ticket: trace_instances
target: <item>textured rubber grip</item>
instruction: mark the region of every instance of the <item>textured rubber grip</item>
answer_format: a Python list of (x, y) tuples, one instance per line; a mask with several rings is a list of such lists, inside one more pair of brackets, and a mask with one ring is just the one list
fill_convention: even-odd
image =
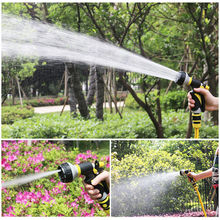
[(191, 110), (194, 112), (198, 110), (200, 108), (203, 113), (205, 110), (205, 100), (203, 95), (199, 93), (197, 93), (193, 91), (190, 92), (190, 93), (192, 97), (192, 98), (195, 102), (194, 106), (195, 105)]

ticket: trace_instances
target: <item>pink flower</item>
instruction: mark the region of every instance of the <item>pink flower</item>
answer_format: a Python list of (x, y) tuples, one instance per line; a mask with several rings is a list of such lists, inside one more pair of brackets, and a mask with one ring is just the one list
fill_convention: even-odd
[(55, 183), (57, 181), (53, 178), (52, 178), (49, 180), (53, 183)]
[(5, 169), (9, 171), (13, 169), (12, 168), (10, 164), (8, 163), (6, 163), (4, 167), (5, 167)]
[(37, 166), (35, 169), (35, 173), (41, 172), (40, 171), (40, 170)]
[(8, 161), (4, 158), (3, 157), (1, 164), (2, 162), (2, 166), (3, 165)]
[(95, 154), (94, 156), (93, 154), (92, 159), (98, 159), (98, 158)]
[(10, 206), (5, 210), (9, 213), (14, 212), (14, 207)]
[(106, 161), (110, 162), (108, 161), (110, 161), (110, 157), (108, 156), (105, 157)]
[(71, 205), (73, 208), (78, 208), (79, 204), (75, 203), (77, 202), (72, 202)]
[(25, 174), (26, 170), (24, 167), (22, 170)]

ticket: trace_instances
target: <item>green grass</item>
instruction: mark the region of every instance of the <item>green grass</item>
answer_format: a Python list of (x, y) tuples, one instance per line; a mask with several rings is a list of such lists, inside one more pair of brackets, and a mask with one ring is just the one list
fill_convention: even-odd
[[(91, 111), (91, 118), (86, 120), (79, 116), (76, 118), (71, 118), (69, 112), (65, 112), (60, 117), (59, 113), (39, 114), (35, 115), (31, 118), (20, 120), (9, 126), (2, 125), (2, 138), (124, 138), (157, 138), (156, 133), (153, 125), (146, 112), (125, 109), (121, 120), (118, 114), (110, 114), (106, 112), (104, 115), (104, 121), (100, 121), (95, 118), (95, 114)], [(163, 112), (163, 125), (165, 138), (185, 138), (188, 124), (189, 113), (186, 113), (182, 110), (175, 112)], [(213, 126), (211, 122), (206, 123), (202, 122), (202, 127), (200, 133), (200, 138), (218, 138), (218, 126)]]

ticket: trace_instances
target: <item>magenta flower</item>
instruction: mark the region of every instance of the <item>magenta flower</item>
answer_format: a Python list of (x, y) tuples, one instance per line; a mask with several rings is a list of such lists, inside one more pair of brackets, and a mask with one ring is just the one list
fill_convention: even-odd
[(12, 161), (17, 160), (17, 157), (15, 155), (11, 155), (8, 157), (8, 161)]
[(8, 171), (12, 170), (12, 168), (10, 164), (8, 163), (7, 162), (4, 166), (6, 171), (7, 169)]
[(39, 173), (40, 171), (41, 170), (37, 167), (33, 170), (35, 170), (35, 173)]

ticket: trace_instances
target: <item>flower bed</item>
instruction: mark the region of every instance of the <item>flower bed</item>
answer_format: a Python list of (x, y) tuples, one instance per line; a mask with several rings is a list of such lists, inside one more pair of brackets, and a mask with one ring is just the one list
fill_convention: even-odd
[[(2, 188), (2, 215), (5, 216), (105, 216), (105, 213), (95, 201), (91, 200), (86, 191), (84, 190), (81, 178), (77, 178), (71, 183), (61, 183), (57, 174), (24, 185), (11, 188)], [(33, 141), (31, 146), (27, 145), (26, 141), (2, 141), (2, 181), (13, 179), (25, 174), (36, 173), (46, 171), (56, 170), (61, 163), (68, 162), (75, 164), (86, 161), (93, 161), (97, 159), (100, 161), (104, 161), (107, 167), (109, 167), (109, 156), (97, 155), (89, 150), (84, 153), (80, 153), (78, 148), (68, 151), (65, 150), (64, 146), (51, 143), (47, 141)]]

